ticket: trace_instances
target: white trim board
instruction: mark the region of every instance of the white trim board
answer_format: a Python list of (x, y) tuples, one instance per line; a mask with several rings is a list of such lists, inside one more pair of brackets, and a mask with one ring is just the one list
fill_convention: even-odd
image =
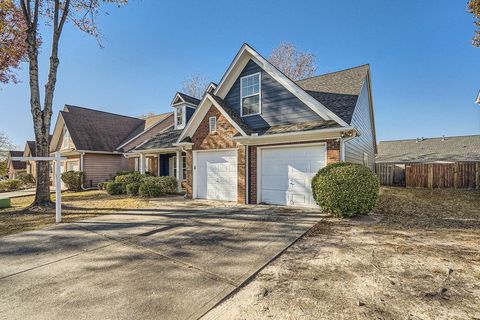
[(278, 82), (325, 120), (333, 120), (342, 126), (348, 126), (348, 124), (337, 115), (307, 93), (301, 88), (270, 63), (251, 47), (247, 44), (243, 44), (233, 61), (222, 78), (214, 93), (216, 95), (223, 99), (227, 94), (249, 60), (253, 61)]

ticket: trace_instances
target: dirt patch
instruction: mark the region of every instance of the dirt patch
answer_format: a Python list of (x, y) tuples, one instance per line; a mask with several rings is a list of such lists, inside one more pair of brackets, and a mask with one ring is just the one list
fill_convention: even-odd
[(206, 319), (440, 319), (480, 319), (480, 248), (480, 193), (476, 191), (438, 190), (413, 190), (390, 188), (382, 188), (380, 200), (372, 215), (348, 220), (328, 219), (318, 224), (304, 237), (256, 276), (253, 280), (236, 294), (205, 316)]

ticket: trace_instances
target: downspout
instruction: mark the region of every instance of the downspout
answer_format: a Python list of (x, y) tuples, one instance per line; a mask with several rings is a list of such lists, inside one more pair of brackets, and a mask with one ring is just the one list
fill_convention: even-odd
[[(84, 172), (84, 158), (85, 152), (81, 152), (80, 155), (80, 171), (83, 172)], [(90, 187), (88, 188), (84, 187), (84, 181), (82, 181), (81, 188), (82, 190), (86, 191), (90, 190), (94, 190), (99, 189), (96, 187)]]
[(341, 138), (340, 141), (340, 159), (343, 163), (345, 160), (345, 143), (346, 143), (356, 137), (356, 134), (353, 135), (353, 136), (345, 138)]

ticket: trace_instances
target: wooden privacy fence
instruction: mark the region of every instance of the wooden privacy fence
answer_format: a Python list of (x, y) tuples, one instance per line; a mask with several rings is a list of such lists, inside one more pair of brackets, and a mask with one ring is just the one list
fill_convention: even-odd
[(480, 162), (458, 162), (456, 163), (431, 163), (427, 164), (419, 163), (412, 163), (403, 165), (380, 163), (376, 165), (377, 172), (381, 185), (398, 186), (405, 186), (409, 188), (480, 188)]

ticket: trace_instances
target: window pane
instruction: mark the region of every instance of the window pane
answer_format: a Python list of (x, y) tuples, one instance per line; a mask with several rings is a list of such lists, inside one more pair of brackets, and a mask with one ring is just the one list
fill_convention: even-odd
[(243, 98), (242, 103), (242, 114), (245, 115), (259, 113), (259, 95), (254, 95), (256, 96), (246, 97), (248, 98)]
[(242, 79), (241, 88), (242, 86), (242, 98), (246, 96), (247, 96), (259, 93), (260, 89), (260, 75), (258, 74), (256, 75), (250, 76), (243, 78)]

